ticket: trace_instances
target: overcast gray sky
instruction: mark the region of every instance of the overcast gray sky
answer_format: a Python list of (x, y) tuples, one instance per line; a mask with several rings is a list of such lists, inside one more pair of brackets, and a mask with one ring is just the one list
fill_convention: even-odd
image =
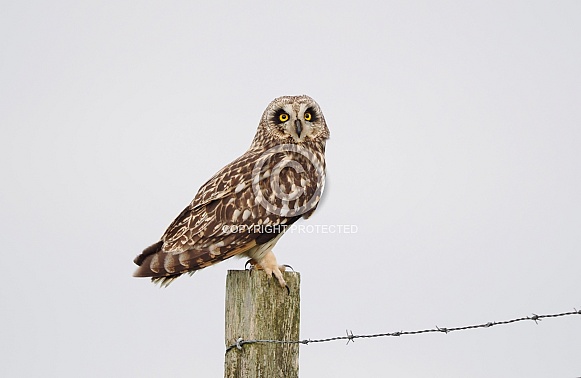
[[(1, 194), (0, 375), (4, 377), (159, 377), (220, 377), (223, 373), (225, 271), (243, 268), (243, 260), (229, 260), (159, 290), (147, 280), (132, 278), (134, 256), (156, 240), (212, 174), (248, 149), (264, 107), (279, 95), (309, 94), (321, 105), (331, 131), (327, 149), (328, 181), (323, 203), (306, 225), (356, 225), (356, 234), (296, 233), (286, 234), (274, 249), (280, 262), (290, 264), (302, 274), (301, 338), (337, 337), (349, 329), (358, 334), (459, 326), (581, 308), (581, 111), (581, 1), (525, 1), (461, 2), (377, 1), (143, 2), (11, 1), (0, 5), (0, 142)], [(472, 331), (341, 342), (300, 346), (300, 377), (429, 377), (572, 377), (581, 375), (581, 318), (569, 317)]]

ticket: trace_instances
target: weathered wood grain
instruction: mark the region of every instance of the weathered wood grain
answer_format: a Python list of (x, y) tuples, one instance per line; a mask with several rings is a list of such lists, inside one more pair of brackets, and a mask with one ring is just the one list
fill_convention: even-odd
[[(284, 272), (284, 277), (290, 289), (290, 295), (285, 288), (280, 287), (276, 279), (270, 278), (262, 271), (245, 271), (228, 271), (226, 286), (225, 343), (227, 347), (235, 343), (239, 337), (245, 340), (270, 339), (275, 340), (299, 340), (300, 316), (300, 274), (296, 272)], [(243, 345), (241, 350), (234, 348), (227, 352), (225, 358), (225, 378), (253, 378), (257, 377), (274, 378), (297, 378), (299, 365), (299, 344), (256, 343)]]

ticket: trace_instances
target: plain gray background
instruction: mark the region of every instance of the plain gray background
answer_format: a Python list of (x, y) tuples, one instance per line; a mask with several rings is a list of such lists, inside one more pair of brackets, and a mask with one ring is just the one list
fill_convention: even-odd
[[(225, 271), (242, 268), (244, 261), (233, 259), (159, 289), (145, 279), (132, 278), (134, 256), (155, 241), (213, 173), (247, 150), (265, 105), (280, 95), (309, 94), (321, 105), (332, 134), (327, 148), (328, 182), (324, 202), (306, 225), (356, 225), (357, 234), (287, 233), (275, 250), (280, 262), (290, 264), (302, 274), (302, 338), (342, 336), (347, 328), (358, 334), (459, 326), (570, 310), (581, 305), (581, 199), (581, 42), (581, 3), (577, 1), (410, 2), (376, 1), (149, 2), (3, 1), (0, 12), (0, 143), (2, 186), (0, 202), (1, 250), (0, 374), (4, 377), (157, 377), (220, 377), (223, 373)], [(581, 318), (574, 316), (473, 331), (339, 342), (300, 346), (300, 377), (493, 377), (572, 377), (581, 375)]]

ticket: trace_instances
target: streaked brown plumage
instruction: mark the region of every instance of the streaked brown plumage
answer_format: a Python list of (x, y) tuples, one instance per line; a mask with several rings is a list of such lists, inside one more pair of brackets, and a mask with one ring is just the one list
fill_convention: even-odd
[(165, 286), (184, 273), (191, 273), (236, 255), (245, 255), (251, 258), (253, 263), (278, 279), (280, 285), (285, 286), (281, 271), (285, 269), (277, 264), (272, 249), (286, 228), (302, 217), (308, 218), (317, 207), (325, 182), (325, 143), (330, 134), (318, 104), (308, 96), (281, 96), (272, 101), (264, 112), (250, 148), (241, 156), (223, 168), (201, 187), (194, 199), (170, 225), (158, 242), (145, 249), (134, 261), (139, 266), (134, 275), (138, 277), (152, 277), (152, 281)]

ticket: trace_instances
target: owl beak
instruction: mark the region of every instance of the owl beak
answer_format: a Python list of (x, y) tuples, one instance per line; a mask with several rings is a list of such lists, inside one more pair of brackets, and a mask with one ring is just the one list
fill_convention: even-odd
[(300, 139), (303, 128), (301, 121), (298, 119), (296, 120), (295, 121), (295, 127), (297, 134), (297, 135)]

